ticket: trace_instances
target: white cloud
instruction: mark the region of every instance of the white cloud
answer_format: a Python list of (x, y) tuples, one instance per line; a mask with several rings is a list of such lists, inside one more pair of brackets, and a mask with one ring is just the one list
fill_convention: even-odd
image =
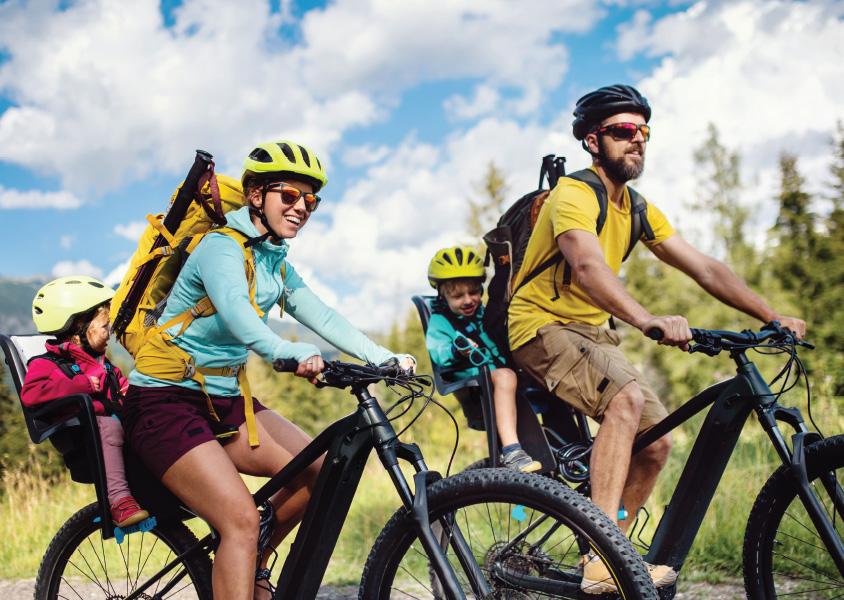
[(145, 221), (134, 221), (126, 224), (115, 224), (113, 231), (115, 234), (135, 242), (137, 242), (146, 229), (149, 224)]
[(76, 239), (76, 235), (62, 235), (59, 239), (59, 244), (62, 249), (67, 250), (71, 248), (74, 244)]
[[(384, 116), (403, 91), (425, 81), (480, 78), (521, 92), (512, 109), (527, 111), (560, 82), (568, 64), (565, 47), (551, 38), (554, 33), (586, 31), (602, 14), (599, 6), (587, 0), (511, 2), (479, 0), (393, 3), (376, 0), (341, 0), (304, 14), (296, 44), (279, 34), (279, 26), (289, 18), (289, 4), (273, 15), (266, 0), (245, 0), (236, 4), (219, 0), (187, 0), (174, 11), (175, 25), (166, 29), (157, 1), (80, 0), (58, 10), (55, 3), (10, 2), (0, 5), (0, 43), (9, 57), (0, 66), (0, 90), (16, 102), (0, 116), (0, 159), (61, 178), (64, 189), (106, 191), (157, 172), (180, 173), (193, 148), (202, 147), (215, 153), (222, 171), (234, 171), (255, 141), (283, 135), (307, 142), (323, 154), (335, 147), (349, 128), (366, 125)], [(61, 160), (44, 162), (60, 148)]]
[(370, 165), (378, 162), (385, 158), (389, 153), (389, 147), (382, 145), (376, 147), (369, 144), (347, 147), (343, 153), (342, 160), (345, 165), (351, 167), (361, 167)]
[(454, 95), (448, 98), (444, 102), (444, 108), (447, 114), (453, 119), (472, 119), (489, 114), (498, 106), (500, 99), (497, 90), (487, 85), (479, 85), (475, 88), (473, 97), (468, 98), (462, 95)]
[(56, 209), (65, 210), (78, 208), (82, 203), (80, 199), (72, 193), (65, 191), (47, 192), (36, 190), (23, 190), (10, 189), (0, 185), (0, 209), (30, 209), (34, 210), (47, 209)]
[(840, 76), (840, 65), (844, 63), (844, 7), (839, 3), (746, 2), (700, 2), (683, 11), (655, 21), (638, 12), (629, 27), (630, 37), (620, 36), (619, 53), (624, 58), (640, 52), (662, 57), (654, 71), (638, 84), (653, 106), (653, 136), (648, 149), (647, 169), (639, 187), (690, 235), (708, 244), (710, 223), (701, 213), (690, 214), (687, 204), (698, 195), (697, 175), (691, 152), (705, 140), (708, 122), (716, 124), (723, 144), (740, 154), (746, 189), (742, 199), (751, 209), (756, 230), (748, 233), (758, 240), (776, 217), (773, 199), (779, 186), (777, 163), (781, 151), (797, 153), (810, 190), (817, 191), (826, 177), (830, 151), (828, 137), (844, 114), (844, 81)]
[(125, 274), (129, 267), (130, 261), (128, 260), (121, 263), (114, 268), (104, 277), (103, 281), (110, 287), (115, 287), (120, 284)]
[(72, 261), (58, 261), (53, 267), (51, 273), (53, 277), (59, 277), (75, 275), (85, 275), (96, 278), (102, 278), (102, 270), (86, 260)]

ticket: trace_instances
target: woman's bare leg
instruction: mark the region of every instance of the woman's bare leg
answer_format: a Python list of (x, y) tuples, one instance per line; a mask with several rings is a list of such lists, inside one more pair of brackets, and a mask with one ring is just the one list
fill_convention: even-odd
[[(258, 476), (272, 476), (279, 471), (310, 442), (310, 438), (294, 424), (271, 410), (260, 411), (256, 416), (260, 445), (256, 448), (250, 448), (246, 442), (246, 429), (245, 424), (241, 426), (240, 433), (235, 441), (225, 446), (226, 451), (240, 472)], [(322, 464), (322, 456), (288, 486), (281, 490), (270, 499), (276, 508), (276, 526), (269, 546), (275, 548), (288, 533), (301, 521)], [(255, 593), (256, 597), (269, 597), (268, 593), (256, 588)], [(266, 567), (270, 552), (266, 552), (261, 561), (261, 566)]]
[(253, 591), (258, 531), (258, 513), (251, 496), (233, 463), (217, 441), (209, 441), (194, 448), (177, 460), (165, 473), (162, 482), (193, 510), (220, 533), (220, 543), (215, 555), (212, 579), (215, 600), (250, 600), (253, 596)]

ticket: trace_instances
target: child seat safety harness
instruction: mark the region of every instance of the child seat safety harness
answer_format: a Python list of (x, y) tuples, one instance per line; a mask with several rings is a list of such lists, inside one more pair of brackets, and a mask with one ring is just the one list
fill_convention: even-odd
[[(101, 391), (90, 395), (102, 403), (108, 415), (121, 415), (121, 407), (118, 401), (122, 396), (118, 379), (113, 366), (105, 356), (103, 365), (106, 372), (105, 385)], [(27, 365), (37, 359), (47, 360), (55, 364), (65, 376), (71, 379), (83, 373), (81, 367), (73, 360), (67, 356), (50, 352), (34, 356), (27, 361)]]

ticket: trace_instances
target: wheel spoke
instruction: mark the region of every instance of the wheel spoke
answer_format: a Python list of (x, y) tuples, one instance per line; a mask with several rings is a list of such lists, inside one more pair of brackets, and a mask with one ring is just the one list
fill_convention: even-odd
[[(120, 544), (103, 540), (101, 531), (95, 520), (100, 511), (94, 503), (77, 512), (58, 532), (43, 559), (35, 589), (45, 591), (38, 596), (53, 600), (81, 600), (113, 598), (123, 598), (157, 575), (168, 562), (198, 544), (195, 536), (180, 522), (168, 523), (149, 532), (139, 532), (126, 536)], [(203, 554), (198, 550), (189, 555), (164, 576), (158, 579), (141, 597), (154, 597), (153, 587), (160, 589), (159, 596), (163, 598), (203, 598), (211, 596), (210, 560), (207, 554)]]

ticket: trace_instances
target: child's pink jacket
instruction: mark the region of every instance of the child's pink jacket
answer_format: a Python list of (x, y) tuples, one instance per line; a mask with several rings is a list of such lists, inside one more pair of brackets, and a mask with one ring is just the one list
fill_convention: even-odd
[[(35, 406), (62, 397), (74, 394), (90, 394), (95, 397), (108, 392), (106, 381), (105, 356), (94, 358), (78, 346), (70, 342), (55, 345), (49, 342), (44, 345), (47, 351), (67, 358), (82, 370), (71, 379), (54, 363), (49, 360), (36, 358), (29, 363), (21, 394), (23, 404), (28, 407)], [(118, 381), (121, 394), (124, 394), (128, 386), (128, 382), (117, 367), (111, 366)], [(106, 414), (105, 406), (96, 398), (93, 403), (96, 415)], [(95, 393), (89, 377), (95, 377), (100, 381), (101, 392)], [(119, 402), (120, 398), (109, 398), (115, 402)]]

